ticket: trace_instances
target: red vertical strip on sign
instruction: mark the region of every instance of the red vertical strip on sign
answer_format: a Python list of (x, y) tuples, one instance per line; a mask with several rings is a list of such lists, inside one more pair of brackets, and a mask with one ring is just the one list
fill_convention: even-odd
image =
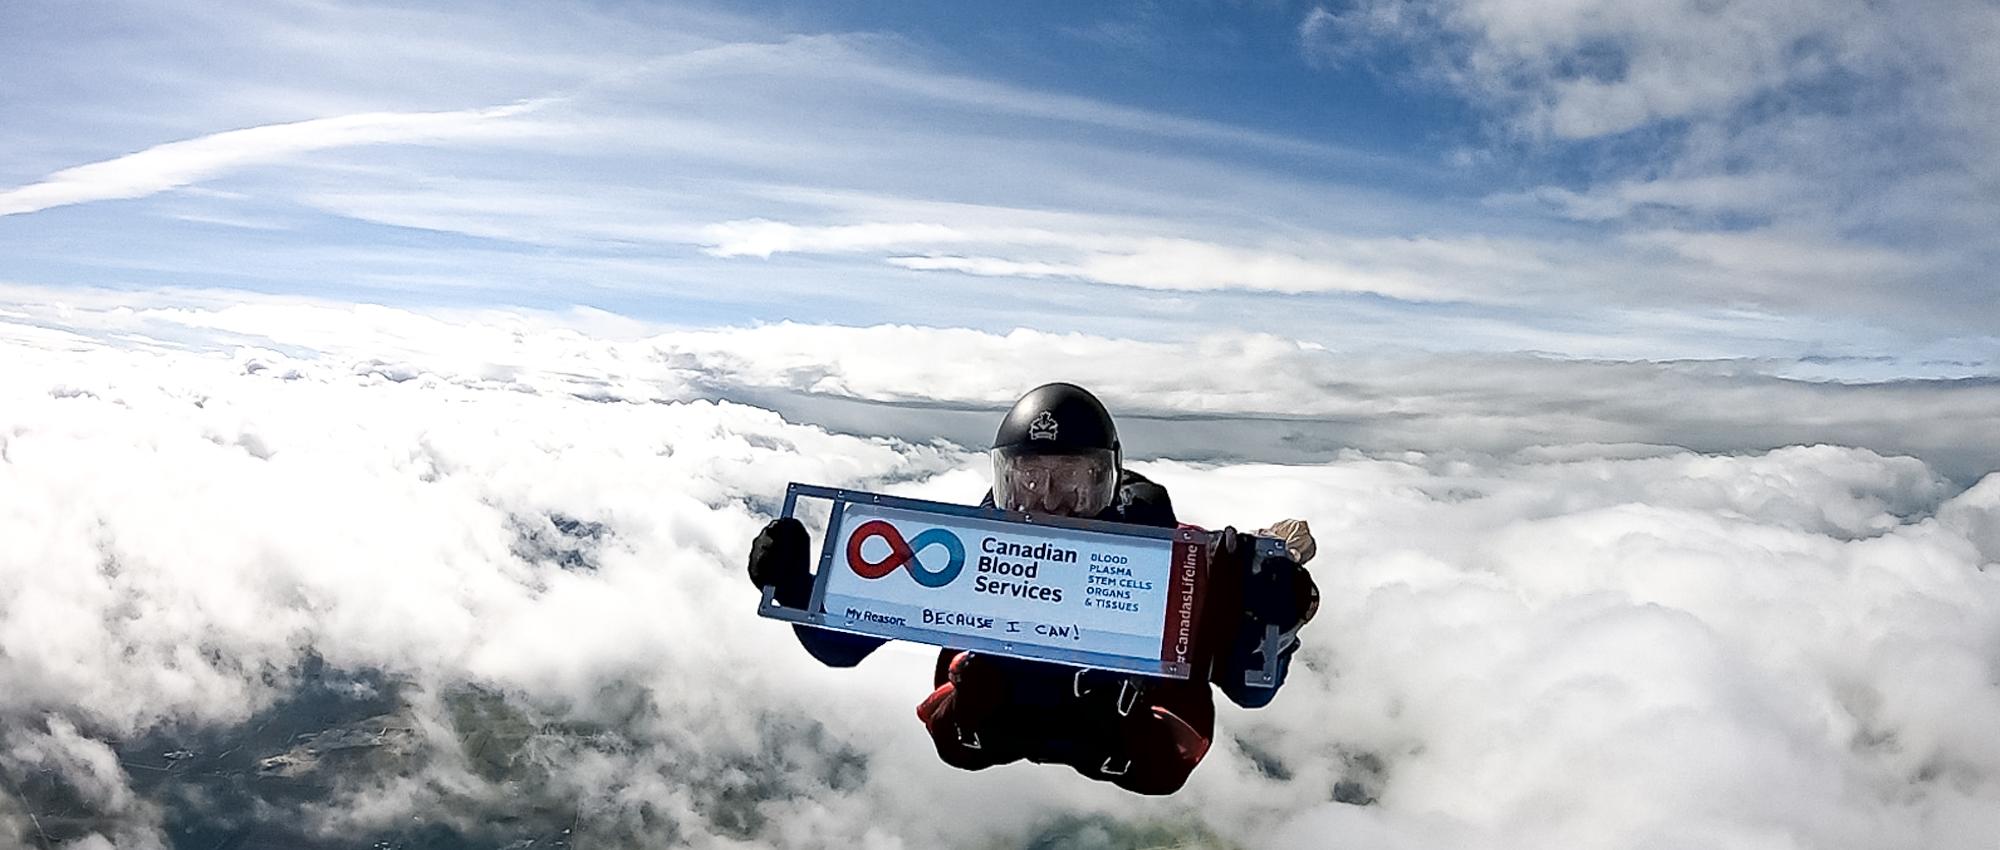
[(1207, 547), (1199, 542), (1177, 540), (1173, 546), (1172, 572), (1170, 576), (1161, 654), (1162, 662), (1191, 663), (1196, 628), (1199, 619), (1201, 595), (1206, 575)]

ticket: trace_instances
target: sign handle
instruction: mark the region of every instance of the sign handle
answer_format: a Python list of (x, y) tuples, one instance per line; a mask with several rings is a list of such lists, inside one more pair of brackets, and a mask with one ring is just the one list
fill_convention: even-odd
[[(1253, 687), (1274, 688), (1280, 685), (1280, 664), (1284, 641), (1280, 628), (1275, 624), (1265, 624), (1259, 649), (1264, 663), (1262, 669), (1245, 671), (1245, 684)], [(1255, 560), (1250, 571), (1252, 575), (1262, 573), (1266, 559), (1289, 556), (1282, 541), (1272, 538), (1258, 537)]]
[(826, 533), (823, 538), (821, 555), (815, 574), (813, 591), (807, 612), (816, 614), (822, 612), (836, 547), (834, 530), (839, 529), (847, 502), (843, 500), (834, 500), (832, 505)]

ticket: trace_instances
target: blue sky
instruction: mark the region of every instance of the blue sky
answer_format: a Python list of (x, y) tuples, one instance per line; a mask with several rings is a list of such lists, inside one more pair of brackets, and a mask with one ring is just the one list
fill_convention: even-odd
[(1993, 56), (2000, 18), (1988, 4), (1952, 0), (1899, 11), (1859, 3), (1585, 4), (1545, 8), (1476, 0), (1423, 3), (756, 4), (709, 7), (657, 4), (424, 6), (156, 1), (133, 4), (15, 2), (0, 16), (0, 283), (41, 287), (244, 289), (413, 306), (596, 307), (677, 327), (739, 326), (774, 321), (1074, 331), (1155, 341), (1250, 329), (1348, 350), (1532, 351), (1601, 358), (1878, 358), (1836, 377), (1991, 374), (2000, 319), (1990, 270), (2000, 255), (2000, 57)]

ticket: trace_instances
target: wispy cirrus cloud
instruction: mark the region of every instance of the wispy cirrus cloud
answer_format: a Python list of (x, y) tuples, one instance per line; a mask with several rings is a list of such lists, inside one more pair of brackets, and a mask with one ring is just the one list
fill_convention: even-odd
[(516, 135), (534, 131), (506, 123), (506, 119), (527, 114), (544, 105), (540, 102), (525, 102), (494, 108), (423, 113), (361, 113), (233, 130), (155, 146), (116, 158), (62, 169), (37, 182), (0, 192), (0, 216), (30, 213), (50, 208), (93, 201), (138, 198), (193, 184), (239, 168), (278, 161), (316, 151), (372, 144), (425, 143)]
[[(1996, 23), (1990, 4), (1946, 0), (1909, 15), (1857, 0), (1822, 3), (1770, 0), (1716, 5), (1676, 3), (1644, 7), (1585, 4), (1527, 7), (1498, 0), (1445, 0), (1427, 3), (1359, 2), (1333, 12), (1321, 5), (1307, 11), (1298, 28), (1304, 49), (1337, 59), (1379, 58), (1397, 49), (1410, 49), (1429, 62), (1414, 65), (1433, 79), (1502, 99), (1497, 105), (1525, 130), (1573, 140), (1613, 135), (1658, 122), (1686, 119), (1702, 123), (1730, 116), (1761, 98), (1776, 96), (1809, 112), (1840, 104), (1841, 98), (1870, 98), (1883, 86), (1912, 85), (1920, 92), (1943, 93), (1992, 73), (1987, 68), (1958, 66), (1956, 61), (1981, 53), (1981, 41)], [(1954, 126), (1973, 116), (1956, 110), (1933, 119)], [(1942, 75), (1926, 79), (1894, 79), (1916, 68)]]
[[(1232, 289), (1295, 294), (1313, 292), (1366, 293), (1407, 300), (1499, 300), (1507, 297), (1506, 288), (1520, 279), (1516, 274), (1502, 274), (1501, 253), (1469, 243), (1451, 244), (1435, 240), (1343, 240), (1338, 245), (1242, 246), (1188, 238), (1033, 228), (963, 227), (940, 223), (874, 223), (816, 226), (759, 220), (714, 224), (701, 231), (709, 253), (722, 257), (768, 257), (779, 253), (871, 254), (901, 268), (1005, 277), (1056, 277), (1145, 289), (1192, 291)], [(1546, 272), (1549, 266), (1516, 253), (1505, 264), (1527, 273)], [(1450, 265), (1479, 266), (1493, 274), (1476, 282), (1451, 273)], [(1012, 256), (960, 252), (1010, 252)]]
[(1843, 305), (1842, 311), (1906, 312), (1935, 327), (1952, 321), (1943, 314), (1992, 301), (1990, 270), (2000, 246), (1990, 225), (2000, 206), (2000, 79), (1994, 70), (2000, 14), (1990, 3), (1959, 0), (1893, 7), (1864, 2), (1801, 3), (1790, 0), (1613, 6), (1599, 3), (1526, 5), (1485, 0), (1446, 0), (1433, 3), (1366, 2), (1312, 8), (1299, 22), (1300, 43), (1308, 55), (1346, 67), (1372, 67), (1432, 90), (1451, 91), (1476, 108), (1489, 126), (1485, 150), (1542, 173), (1536, 185), (1492, 196), (1533, 198), (1560, 215), (1618, 230), (1633, 229), (1694, 263), (1685, 276), (1698, 279), (1710, 268), (1728, 283), (1703, 289), (1717, 298), (1732, 284), (1745, 302), (1789, 303), (1785, 310), (1809, 310), (1813, 298)]

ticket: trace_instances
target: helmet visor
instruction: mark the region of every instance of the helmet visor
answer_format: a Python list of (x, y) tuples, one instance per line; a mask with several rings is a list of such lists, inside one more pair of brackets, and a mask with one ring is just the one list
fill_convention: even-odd
[(993, 450), (995, 481), (993, 490), (996, 504), (1008, 510), (1091, 518), (1109, 507), (1115, 494), (1118, 477), (1115, 452), (1107, 449), (1061, 454), (1029, 454), (1015, 448)]

